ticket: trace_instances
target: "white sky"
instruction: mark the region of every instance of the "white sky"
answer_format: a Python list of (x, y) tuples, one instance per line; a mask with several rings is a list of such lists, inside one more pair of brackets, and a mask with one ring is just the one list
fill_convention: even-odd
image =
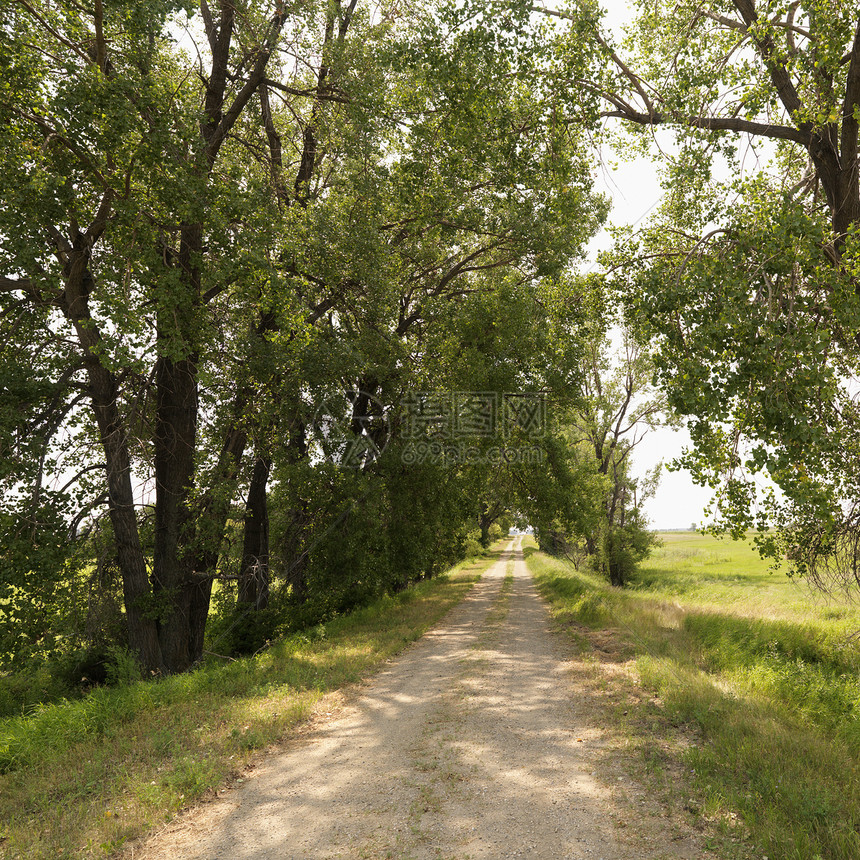
[[(612, 206), (609, 223), (617, 225), (634, 225), (644, 220), (657, 205), (662, 195), (654, 164), (642, 157), (631, 162), (621, 162), (614, 171), (607, 167), (599, 171), (596, 189), (611, 196)], [(705, 507), (710, 499), (710, 490), (695, 485), (687, 471), (669, 472), (664, 467), (660, 484), (655, 496), (644, 505), (652, 527), (659, 529), (689, 528), (694, 522), (698, 524), (703, 521)], [(666, 428), (650, 432), (636, 449), (633, 463), (635, 475), (641, 475), (662, 460), (666, 464), (680, 454), (689, 437), (685, 430), (674, 430)], [(609, 22), (613, 29), (620, 28), (628, 16), (629, 4), (624, 0), (602, 0), (602, 4), (607, 10)], [(611, 237), (604, 231), (592, 241), (589, 250), (590, 258), (611, 245)]]
[[(654, 166), (645, 158), (629, 163), (621, 163), (615, 171), (602, 173), (598, 178), (597, 189), (611, 196), (613, 204), (609, 222), (617, 225), (634, 224), (645, 218), (661, 197), (661, 190), (655, 175)], [(688, 528), (703, 521), (704, 509), (710, 498), (710, 491), (695, 485), (687, 471), (669, 472), (664, 468), (657, 493), (644, 507), (653, 527), (659, 529)], [(680, 454), (689, 437), (686, 431), (663, 428), (648, 433), (634, 453), (633, 470), (635, 475), (642, 475), (662, 460), (666, 464)], [(592, 241), (589, 250), (589, 258), (611, 245), (611, 238), (605, 230)]]

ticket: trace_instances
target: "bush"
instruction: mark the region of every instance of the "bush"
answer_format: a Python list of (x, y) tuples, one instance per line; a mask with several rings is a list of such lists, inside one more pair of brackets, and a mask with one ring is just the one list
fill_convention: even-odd
[(486, 551), (480, 541), (480, 532), (477, 530), (472, 530), (466, 535), (463, 547), (464, 558), (473, 558), (481, 556)]
[(127, 648), (123, 646), (112, 646), (109, 650), (109, 654), (106, 666), (106, 683), (111, 686), (126, 686), (140, 681), (142, 676), (140, 664), (135, 655)]
[(595, 570), (608, 578), (612, 585), (621, 587), (627, 584), (634, 573), (638, 563), (647, 557), (659, 542), (656, 534), (644, 527), (644, 519), (637, 515), (631, 517), (625, 525), (604, 526), (600, 538), (597, 542), (597, 551), (593, 558), (593, 565)]

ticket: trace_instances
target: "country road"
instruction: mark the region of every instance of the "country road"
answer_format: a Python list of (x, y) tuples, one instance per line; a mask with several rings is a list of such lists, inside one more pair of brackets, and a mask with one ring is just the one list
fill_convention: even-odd
[(322, 860), (326, 858), (417, 860), (462, 860), (480, 858), (538, 858), (548, 860), (644, 860), (705, 857), (694, 837), (672, 826), (641, 788), (604, 768), (608, 741), (596, 706), (574, 686), (564, 638), (551, 630), (548, 614), (527, 571), (518, 538), (445, 620), (365, 685), (347, 706), (262, 762), (242, 785), (183, 816), (135, 848), (132, 857), (186, 860)]

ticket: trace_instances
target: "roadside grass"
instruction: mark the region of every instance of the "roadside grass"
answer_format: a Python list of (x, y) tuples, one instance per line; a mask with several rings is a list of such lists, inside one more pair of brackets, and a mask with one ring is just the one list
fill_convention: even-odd
[(499, 558), (506, 541), (498, 543), (482, 558), (461, 563), (446, 574), (277, 643), (260, 655), (239, 660), (211, 662), (194, 672), (143, 683), (95, 690), (83, 700), (54, 702), (34, 709), (29, 715), (0, 721), (0, 857), (33, 860), (103, 857), (200, 798), (240, 778), (257, 750), (276, 743), (325, 704), (323, 696), (364, 678), (430, 628), (465, 595), (487, 567)]
[[(611, 675), (631, 713), (619, 721), (643, 753), (643, 765), (660, 781), (670, 803), (685, 807), (727, 857), (767, 856), (771, 860), (858, 860), (860, 847), (860, 645), (853, 634), (860, 629), (860, 608), (843, 599), (826, 599), (779, 573), (771, 573), (750, 546), (697, 535), (664, 534), (664, 546), (645, 563), (629, 589), (619, 590), (565, 562), (530, 552), (528, 563), (558, 622), (580, 642), (610, 635), (621, 644), (614, 657), (631, 671)], [(660, 772), (675, 766), (670, 779)]]

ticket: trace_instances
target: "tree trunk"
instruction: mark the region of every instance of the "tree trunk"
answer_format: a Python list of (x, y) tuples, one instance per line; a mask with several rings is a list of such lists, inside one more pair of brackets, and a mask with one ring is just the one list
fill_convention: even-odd
[[(196, 557), (193, 568), (196, 581), (191, 600), (191, 654), (202, 655), (206, 619), (223, 536), (229, 515), (233, 493), (224, 492), (225, 485), (233, 485), (239, 473), (248, 439), (246, 411), (255, 393), (250, 384), (239, 388), (234, 397), (231, 413), (231, 417), (211, 484), (195, 513), (196, 527)], [(260, 339), (268, 332), (276, 330), (276, 320), (273, 313), (262, 313), (258, 324), (252, 329), (251, 337)], [(268, 599), (268, 517), (265, 481), (263, 487), (263, 508), (266, 518), (266, 603)]]
[(310, 522), (306, 502), (301, 502), (289, 513), (290, 521), (286, 527), (279, 543), (278, 555), (284, 571), (285, 583), (291, 590), (291, 597), (294, 602), (301, 604), (308, 598), (308, 585), (306, 577), (307, 563), (307, 552), (305, 547), (307, 528)]
[(195, 349), (197, 314), (200, 302), (200, 272), (197, 264), (202, 252), (202, 228), (198, 223), (182, 227), (178, 264), (182, 278), (159, 313), (158, 328), (159, 355), (155, 368), (156, 411), (154, 471), (156, 488), (155, 534), (153, 589), (160, 615), (159, 636), (165, 670), (172, 673), (184, 671), (202, 656), (202, 644), (212, 584), (195, 579), (194, 562), (195, 525), (191, 502), (195, 476), (195, 461), (198, 408), (198, 357)]
[[(301, 605), (308, 597), (308, 585), (306, 577), (307, 563), (307, 549), (306, 545), (307, 530), (311, 520), (303, 490), (299, 489), (299, 493), (292, 501), (292, 509), (288, 514), (289, 520), (278, 543), (278, 555), (284, 571), (285, 584), (290, 587), (292, 600)], [(308, 445), (306, 435), (306, 428), (299, 416), (298, 395), (293, 395), (293, 418), (288, 428), (289, 440), (284, 462), (290, 466), (296, 466), (306, 460), (308, 453)]]
[[(200, 655), (197, 651), (199, 636), (191, 631), (205, 624), (209, 600), (201, 601), (205, 594), (194, 594), (198, 587), (194, 580), (193, 557), (189, 544), (193, 537), (194, 525), (190, 507), (190, 497), (194, 482), (197, 412), (197, 368), (193, 358), (177, 361), (162, 355), (157, 361), (156, 373), (157, 401), (155, 438), (155, 470), (156, 492), (154, 566), (153, 581), (156, 602), (163, 601), (160, 607), (159, 638), (166, 671), (179, 672), (186, 670)], [(205, 602), (205, 614), (201, 620), (201, 602)]]
[(193, 566), (195, 581), (191, 591), (189, 640), (191, 653), (196, 661), (202, 656), (206, 622), (214, 579), (220, 554), (220, 546), (229, 515), (233, 494), (224, 492), (224, 484), (234, 484), (239, 470), (247, 440), (247, 432), (240, 425), (247, 402), (246, 392), (240, 390), (234, 401), (233, 411), (234, 419), (226, 435), (214, 474), (213, 481), (201, 504), (195, 512), (196, 527), (195, 560)]
[(489, 530), (493, 520), (489, 514), (487, 506), (483, 504), (479, 516), (479, 524), (481, 533), (480, 540), (481, 545), (486, 549), (490, 544)]
[(849, 231), (860, 221), (860, 185), (858, 185), (858, 167), (855, 160), (848, 159), (853, 162), (844, 166), (834, 133), (823, 131), (813, 136), (809, 151), (826, 198), (831, 215), (831, 221), (835, 236), (835, 249), (840, 256)]
[(131, 463), (127, 441), (128, 435), (118, 407), (118, 386), (115, 376), (101, 364), (101, 336), (89, 313), (88, 297), (93, 285), (88, 248), (79, 248), (72, 252), (66, 271), (66, 280), (61, 309), (73, 325), (84, 357), (89, 385), (90, 400), (105, 455), (109, 513), (116, 543), (117, 557), (121, 572), (130, 648), (138, 657), (145, 671), (159, 672), (163, 665), (156, 624), (146, 613), (146, 603), (151, 594), (145, 559), (140, 541), (131, 478)]
[(111, 375), (100, 366), (89, 373), (93, 405), (106, 458), (109, 510), (123, 586), (123, 593), (130, 648), (137, 655), (145, 671), (156, 672), (162, 668), (162, 657), (155, 621), (145, 614), (145, 602), (150, 596), (150, 584), (139, 536), (131, 477), (130, 459), (116, 404), (117, 390)]
[(244, 522), (244, 535), (242, 565), (239, 582), (237, 603), (252, 606), (256, 610), (264, 609), (268, 605), (270, 580), (269, 569), (269, 522), (267, 500), (267, 485), (271, 467), (271, 460), (265, 457), (258, 457), (255, 462), (247, 500)]

